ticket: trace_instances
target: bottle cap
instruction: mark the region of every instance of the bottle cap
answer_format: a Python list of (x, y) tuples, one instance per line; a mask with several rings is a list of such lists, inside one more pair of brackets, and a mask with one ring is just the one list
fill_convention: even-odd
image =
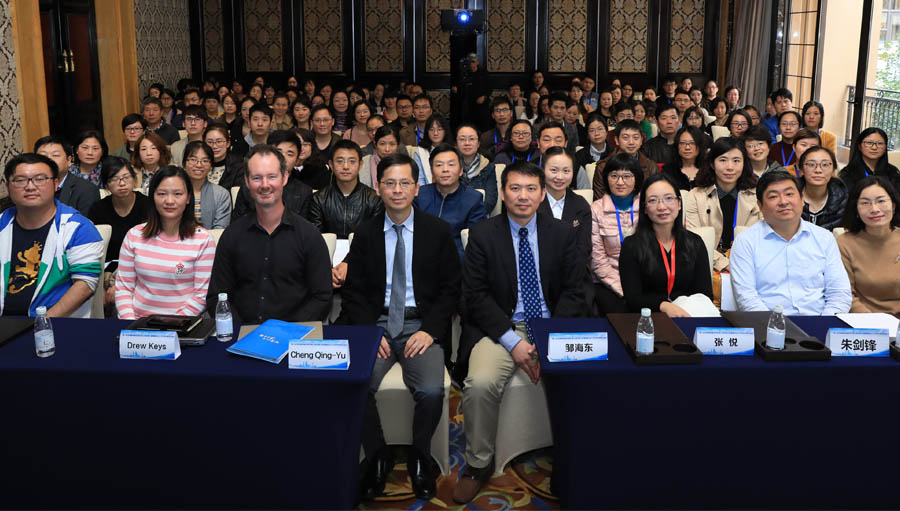
[(218, 296), (218, 301), (227, 301), (228, 297), (227, 293), (219, 293)]
[(36, 309), (36, 314), (39, 315), (45, 315), (47, 311), (47, 310), (46, 306), (38, 306)]
[(641, 314), (643, 317), (647, 317), (651, 316), (651, 312), (649, 308), (642, 308), (641, 310)]
[(773, 309), (774, 312), (779, 313), (783, 313), (783, 306), (781, 305), (775, 305)]

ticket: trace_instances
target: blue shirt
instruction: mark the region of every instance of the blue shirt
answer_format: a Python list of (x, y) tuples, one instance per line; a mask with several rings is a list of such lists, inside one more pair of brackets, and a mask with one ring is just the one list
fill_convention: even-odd
[[(515, 311), (511, 319), (515, 322), (523, 322), (525, 319), (522, 288), (518, 280), (519, 270), (519, 231), (521, 226), (511, 218), (507, 217), (510, 225), (516, 265), (517, 287), (517, 299)], [(540, 276), (540, 263), (536, 222), (537, 215), (534, 215), (525, 227), (528, 231), (527, 239), (531, 247), (534, 258), (535, 268), (535, 273)], [(521, 339), (512, 328), (500, 337), (499, 341), (508, 351), (512, 350)], [(541, 318), (547, 318), (551, 316), (545, 300), (540, 282), (538, 286), (540, 300)]]
[[(406, 295), (405, 302), (405, 307), (416, 307), (414, 295), (412, 266), (413, 248), (414, 214), (414, 210), (411, 210), (409, 215), (402, 224), (402, 231), (405, 248)], [(385, 215), (384, 225), (385, 247), (386, 277), (386, 284), (384, 302), (384, 307), (389, 307), (390, 303), (391, 288), (394, 260), (394, 253), (397, 241), (397, 234), (393, 227), (394, 223), (386, 213)]]
[(426, 213), (437, 217), (450, 224), (460, 259), (462, 261), (464, 253), (461, 238), (461, 231), (487, 218), (487, 213), (483, 201), (483, 197), (481, 193), (461, 183), (456, 190), (445, 196), (441, 194), (436, 185), (433, 183), (422, 186), (414, 202), (415, 207)]
[(776, 137), (780, 134), (780, 130), (778, 124), (778, 116), (772, 116), (762, 121), (762, 124), (767, 128), (771, 135), (771, 144), (778, 142)]
[(598, 105), (599, 95), (597, 92), (592, 90), (592, 91), (583, 95), (582, 99), (582, 103), (590, 107), (594, 110), (596, 110)]
[(802, 315), (830, 315), (849, 312), (852, 299), (850, 283), (833, 233), (801, 219), (800, 229), (788, 242), (775, 232), (766, 221), (758, 222), (745, 230), (735, 239), (730, 256), (730, 272), (738, 310), (745, 311), (771, 311), (775, 305), (783, 305), (785, 314)]

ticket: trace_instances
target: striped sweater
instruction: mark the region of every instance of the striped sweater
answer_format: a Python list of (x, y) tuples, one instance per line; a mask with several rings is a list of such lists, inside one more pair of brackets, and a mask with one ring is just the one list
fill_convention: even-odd
[[(29, 316), (34, 316), (37, 306), (45, 306), (49, 309), (59, 301), (76, 281), (84, 281), (92, 290), (96, 289), (101, 269), (100, 260), (104, 250), (102, 238), (94, 225), (76, 210), (56, 200), (56, 214), (47, 236), (38, 270), (38, 283), (33, 295), (29, 311)], [(14, 207), (4, 211), (0, 217), (0, 266), (2, 266), (2, 285), (0, 285), (0, 314), (2, 314), (10, 272), (13, 264), (12, 253), (13, 221), (18, 210)], [(87, 299), (70, 317), (89, 318), (91, 311), (91, 300)]]
[(126, 235), (121, 248), (115, 288), (115, 301), (119, 319), (130, 319), (156, 314), (170, 314), (190, 316), (199, 315), (205, 310), (205, 301), (215, 254), (215, 243), (210, 233), (202, 228), (197, 228), (192, 236), (183, 240), (168, 238), (161, 234), (149, 239), (144, 238), (142, 233), (145, 223), (131, 228)]

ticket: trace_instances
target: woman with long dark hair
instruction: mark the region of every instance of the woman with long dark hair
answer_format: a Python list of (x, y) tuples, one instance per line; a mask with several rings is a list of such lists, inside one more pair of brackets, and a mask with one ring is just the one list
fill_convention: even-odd
[(206, 309), (206, 296), (215, 253), (215, 243), (211, 234), (200, 226), (194, 216), (194, 197), (189, 177), (182, 168), (167, 165), (156, 172), (150, 182), (150, 196), (154, 206), (150, 208), (147, 222), (133, 227), (126, 235), (120, 253), (115, 295), (116, 306), (120, 319), (131, 319), (156, 314), (170, 314), (192, 316), (201, 314)]
[(840, 226), (848, 200), (848, 191), (844, 182), (836, 178), (837, 160), (835, 154), (825, 147), (813, 146), (802, 153), (796, 167), (802, 176), (800, 180), (804, 206), (802, 214), (802, 219), (831, 231), (836, 227)]
[[(75, 140), (74, 149), (75, 156), (73, 165), (68, 170), (73, 175), (86, 180), (97, 186), (101, 186), (101, 176), (102, 168), (101, 161), (108, 153), (108, 147), (103, 134), (95, 130), (88, 130), (80, 134)], [(59, 169), (61, 172), (65, 172), (67, 169)]]
[(896, 190), (900, 189), (900, 171), (888, 162), (887, 151), (888, 136), (881, 128), (871, 127), (862, 131), (854, 141), (852, 148), (848, 165), (842, 169), (839, 176), (850, 189), (859, 181), (865, 177), (874, 175), (886, 178)]
[(697, 127), (686, 125), (679, 130), (675, 137), (676, 155), (672, 162), (666, 165), (662, 170), (670, 175), (681, 190), (689, 190), (694, 187), (694, 182), (701, 168), (705, 167), (707, 148), (707, 135)]
[(645, 181), (641, 192), (639, 218), (634, 234), (623, 241), (619, 261), (619, 273), (625, 300), (629, 311), (638, 312), (644, 307), (663, 312), (672, 317), (689, 317), (689, 313), (672, 302), (679, 297), (702, 293), (712, 300), (713, 296), (710, 270), (703, 239), (682, 227), (681, 201), (677, 186), (667, 174), (660, 173), (652, 176)]
[(419, 174), (418, 181), (421, 186), (432, 182), (430, 162), (430, 155), (434, 147), (442, 143), (452, 143), (452, 133), (448, 122), (442, 117), (438, 115), (432, 115), (426, 121), (424, 128), (426, 136), (422, 136), (412, 156), (419, 169)]

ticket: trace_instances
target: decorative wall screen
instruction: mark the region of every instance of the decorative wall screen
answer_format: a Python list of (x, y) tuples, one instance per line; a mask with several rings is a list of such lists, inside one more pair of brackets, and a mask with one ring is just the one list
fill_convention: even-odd
[(642, 73), (647, 71), (648, 31), (648, 24), (649, 0), (610, 0), (609, 55), (608, 67), (610, 72)]

